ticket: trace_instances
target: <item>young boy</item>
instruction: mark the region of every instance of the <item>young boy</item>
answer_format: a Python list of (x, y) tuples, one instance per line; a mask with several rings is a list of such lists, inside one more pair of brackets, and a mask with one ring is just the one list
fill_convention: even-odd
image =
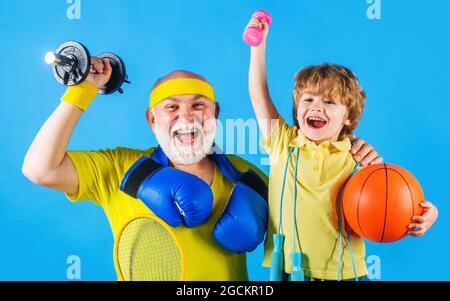
[[(279, 114), (269, 96), (266, 78), (265, 53), (268, 24), (253, 18), (248, 25), (262, 28), (264, 36), (263, 42), (258, 46), (252, 47), (249, 74), (249, 90), (252, 103), (263, 137), (263, 144), (270, 157), (271, 162), (269, 188), (269, 220), (263, 265), (271, 266), (271, 255), (274, 248), (273, 233), (284, 233), (284, 272), (291, 273), (292, 266), (290, 257), (294, 248), (302, 253), (301, 267), (307, 279), (334, 280), (355, 278), (354, 267), (358, 278), (367, 279), (364, 241), (359, 237), (351, 234), (352, 260), (345, 232), (343, 243), (343, 253), (339, 260), (339, 231), (335, 205), (338, 189), (353, 170), (356, 164), (350, 152), (353, 133), (361, 117), (365, 100), (365, 94), (353, 72), (343, 66), (332, 64), (325, 64), (306, 67), (299, 71), (294, 79), (293, 98), (293, 112), (294, 126), (289, 126)], [(428, 202), (423, 202), (424, 214), (413, 218), (410, 234), (416, 236), (422, 236), (434, 222), (437, 216), (437, 208)]]

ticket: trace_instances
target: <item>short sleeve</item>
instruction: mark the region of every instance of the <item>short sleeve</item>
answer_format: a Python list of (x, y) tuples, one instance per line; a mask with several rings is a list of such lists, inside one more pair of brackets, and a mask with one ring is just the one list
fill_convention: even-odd
[(291, 126), (287, 125), (283, 118), (280, 116), (276, 121), (274, 126), (273, 126), (269, 136), (262, 140), (262, 144), (266, 151), (269, 155), (280, 154), (282, 150), (288, 147), (289, 143), (296, 135), (297, 129), (295, 126)]
[(120, 180), (120, 171), (118, 171), (118, 158), (120, 155), (120, 147), (113, 150), (109, 149), (90, 151), (67, 151), (67, 154), (71, 160), (77, 172), (79, 180), (79, 188), (78, 195), (70, 194), (65, 194), (71, 201), (90, 200), (99, 205), (102, 205), (103, 200), (107, 200), (113, 191), (117, 190), (119, 188)]

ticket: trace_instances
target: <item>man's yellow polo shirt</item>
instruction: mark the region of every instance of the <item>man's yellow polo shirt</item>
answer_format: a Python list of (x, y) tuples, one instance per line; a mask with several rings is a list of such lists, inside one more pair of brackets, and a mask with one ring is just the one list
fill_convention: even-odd
[[(351, 148), (351, 143), (349, 139), (336, 142), (324, 142), (318, 145), (308, 139), (294, 126), (288, 126), (281, 117), (277, 121), (269, 136), (262, 143), (270, 157), (269, 194), (269, 220), (267, 237), (265, 246), (263, 266), (270, 266), (271, 256), (273, 249), (273, 234), (277, 232), (279, 220), (280, 202), (280, 195), (285, 165), (290, 147), (299, 148), (299, 158), (295, 183), (297, 190), (297, 200), (295, 216), (297, 227), (297, 250), (302, 251), (302, 267), (306, 276), (323, 279), (337, 279), (337, 270), (339, 246), (339, 235), (335, 203), (339, 188), (354, 168), (355, 164), (350, 152)], [(291, 268), (290, 256), (293, 249), (293, 178), (296, 155), (294, 150), (289, 159), (283, 200), (281, 232), (285, 235), (284, 252), (285, 271), (290, 274)], [(365, 249), (363, 240), (357, 236), (351, 235), (351, 243), (358, 277), (368, 274), (365, 262)], [(354, 277), (349, 250), (344, 232), (341, 280)]]
[[(127, 170), (141, 155), (149, 156), (153, 153), (154, 148), (142, 150), (119, 147), (115, 149), (108, 149), (93, 151), (70, 151), (66, 152), (75, 166), (79, 179), (79, 195), (66, 194), (71, 201), (90, 200), (103, 207), (110, 224), (114, 238), (125, 224), (134, 217), (153, 213), (139, 200), (131, 197), (119, 190), (120, 181)], [(182, 225), (174, 228), (174, 233), (178, 239), (184, 254), (185, 262), (185, 280), (247, 280), (246, 254), (237, 254), (224, 250), (217, 244), (212, 235), (213, 227), (225, 208), (234, 183), (230, 181), (215, 167), (213, 180), (211, 187), (214, 198), (212, 211), (206, 222), (197, 227), (187, 228)], [(257, 168), (248, 162), (236, 156), (227, 155), (237, 170), (244, 172), (251, 168), (255, 171), (267, 182), (267, 177)]]

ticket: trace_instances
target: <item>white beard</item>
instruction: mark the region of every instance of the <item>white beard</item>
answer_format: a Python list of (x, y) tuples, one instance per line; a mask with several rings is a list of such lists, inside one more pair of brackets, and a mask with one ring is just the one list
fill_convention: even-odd
[[(185, 165), (189, 165), (197, 163), (207, 156), (210, 153), (214, 140), (216, 128), (216, 120), (214, 119), (206, 121), (204, 127), (196, 118), (193, 122), (189, 122), (184, 119), (180, 119), (172, 125), (169, 130), (159, 128), (157, 120), (155, 119), (154, 133), (159, 144), (166, 155), (173, 163)], [(190, 137), (195, 136), (195, 140), (193, 144), (185, 145), (179, 139), (180, 135), (187, 138)]]

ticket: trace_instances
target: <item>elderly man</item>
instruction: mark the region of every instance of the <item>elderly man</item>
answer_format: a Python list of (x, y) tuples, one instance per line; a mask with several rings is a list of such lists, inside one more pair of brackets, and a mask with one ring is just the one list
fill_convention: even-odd
[[(235, 183), (227, 177), (220, 156), (210, 155), (214, 145), (215, 125), (220, 109), (211, 86), (205, 78), (187, 71), (175, 71), (158, 80), (152, 88), (149, 107), (146, 113), (147, 120), (159, 143), (159, 147), (140, 150), (120, 147), (116, 148), (90, 151), (66, 151), (67, 144), (76, 123), (102, 86), (107, 82), (111, 74), (111, 67), (108, 60), (92, 58), (92, 71), (83, 83), (68, 88), (59, 105), (41, 128), (26, 154), (22, 170), (25, 176), (35, 183), (64, 192), (71, 201), (90, 200), (103, 207), (111, 226), (115, 240), (125, 224), (137, 216), (156, 215), (174, 228), (173, 232), (184, 251), (184, 280), (248, 280), (245, 251), (254, 249), (264, 236), (266, 223), (266, 209), (258, 203), (258, 197), (251, 194), (236, 195)], [(168, 201), (145, 196), (134, 197), (127, 194), (123, 184), (136, 169), (136, 164), (142, 156), (151, 157), (159, 163), (159, 168), (152, 172), (159, 174), (138, 184), (162, 196), (175, 185), (184, 185), (188, 187), (201, 187), (205, 195), (212, 194), (210, 203), (194, 202), (192, 198), (203, 199), (198, 197), (198, 189), (187, 189), (181, 199)], [(242, 173), (251, 170), (265, 182), (269, 179), (258, 168), (238, 156), (223, 155), (233, 168)], [(377, 163), (381, 160), (371, 146), (360, 140), (354, 145), (355, 157)], [(249, 221), (249, 227), (244, 227), (238, 232), (229, 232), (234, 220)], [(234, 217), (225, 221), (225, 213), (230, 213)], [(232, 201), (239, 206), (235, 209), (228, 205)], [(179, 210), (172, 210), (175, 203)], [(239, 207), (241, 203), (249, 206)], [(225, 229), (215, 229), (220, 226)]]

